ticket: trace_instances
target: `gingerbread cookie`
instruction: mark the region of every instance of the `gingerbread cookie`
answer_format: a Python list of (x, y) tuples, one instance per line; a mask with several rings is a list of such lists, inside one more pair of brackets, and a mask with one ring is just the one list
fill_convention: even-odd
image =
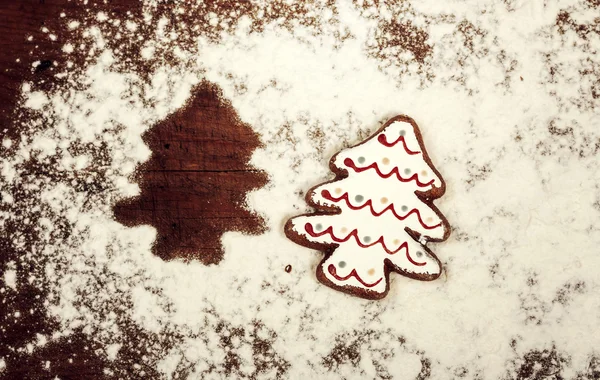
[(359, 144), (339, 152), (330, 159), (330, 168), (336, 175), (335, 179), (312, 188), (307, 192), (306, 201), (318, 212), (292, 217), (286, 224), (285, 233), (293, 241), (306, 247), (320, 250), (326, 255), (317, 267), (317, 277), (323, 284), (344, 292), (369, 299), (379, 299), (385, 297), (389, 289), (389, 272), (393, 271), (417, 280), (433, 280), (441, 274), (441, 263), (433, 252), (427, 247), (427, 243), (443, 241), (450, 235), (449, 223), (431, 201), (444, 195), (446, 185), (440, 174), (435, 168), (426, 152), (420, 131), (414, 120), (402, 115), (393, 118), (372, 136)]

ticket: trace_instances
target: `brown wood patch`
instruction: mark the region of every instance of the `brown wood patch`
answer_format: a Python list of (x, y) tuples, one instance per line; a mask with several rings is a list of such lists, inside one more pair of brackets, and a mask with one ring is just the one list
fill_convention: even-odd
[(242, 123), (230, 103), (222, 99), (221, 92), (215, 85), (204, 83), (195, 89), (192, 98), (187, 105), (150, 129), (143, 137), (154, 155), (138, 169), (138, 179), (142, 191), (140, 196), (115, 205), (114, 212), (118, 221), (128, 226), (149, 224), (157, 229), (158, 237), (153, 249), (155, 254), (166, 260), (177, 258), (196, 259), (208, 264), (218, 262), (222, 257), (221, 237), (224, 232), (234, 230), (249, 233), (261, 233), (264, 227), (262, 219), (244, 207), (246, 192), (264, 185), (267, 179), (264, 173), (249, 167), (248, 162), (252, 153), (261, 144), (249, 125)]

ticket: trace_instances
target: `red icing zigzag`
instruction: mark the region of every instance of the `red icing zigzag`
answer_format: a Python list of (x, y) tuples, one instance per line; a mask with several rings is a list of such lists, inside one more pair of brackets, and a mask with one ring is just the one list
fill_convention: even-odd
[(357, 229), (352, 230), (345, 238), (339, 238), (334, 235), (332, 226), (330, 226), (322, 232), (318, 233), (315, 232), (312, 225), (306, 222), (305, 227), (306, 232), (313, 237), (320, 237), (326, 234), (329, 234), (333, 241), (338, 243), (342, 243), (347, 241), (353, 236), (360, 247), (365, 248), (373, 246), (376, 244), (380, 243), (384, 249), (388, 254), (392, 255), (404, 248), (406, 251), (406, 255), (408, 260), (415, 265), (422, 266), (426, 264), (425, 262), (419, 263), (411, 259), (408, 250), (408, 246), (407, 242), (403, 242), (395, 251), (391, 251), (385, 244), (382, 236), (376, 241), (370, 244), (363, 244), (358, 237), (358, 233)]
[(402, 182), (409, 182), (414, 180), (419, 187), (427, 187), (433, 184), (434, 179), (426, 183), (420, 182), (416, 173), (407, 179), (401, 177), (398, 170), (398, 167), (394, 167), (388, 174), (383, 174), (380, 170), (375, 162), (368, 166), (363, 168), (360, 168), (356, 166), (351, 158), (347, 158), (343, 161), (345, 165), (351, 168), (358, 173), (365, 171), (369, 169), (374, 169), (381, 178), (386, 179), (390, 177), (395, 174), (398, 179)]
[(400, 136), (395, 142), (391, 143), (389, 143), (386, 139), (386, 138), (385, 134), (380, 134), (377, 139), (383, 145), (387, 147), (392, 147), (398, 143), (398, 142), (402, 142), (404, 148), (406, 152), (410, 155), (414, 155), (422, 152), (419, 151), (412, 151), (407, 147), (406, 142), (404, 138), (404, 136)]
[(331, 275), (339, 281), (345, 281), (352, 277), (355, 277), (357, 281), (358, 281), (364, 286), (368, 288), (374, 287), (375, 286), (382, 281), (383, 278), (381, 278), (375, 282), (371, 284), (366, 283), (357, 273), (355, 269), (352, 270), (348, 276), (342, 277), (338, 276), (334, 265), (330, 264), (328, 267), (328, 270)]
[(387, 211), (391, 211), (398, 220), (403, 221), (414, 212), (417, 216), (419, 222), (424, 228), (429, 230), (437, 228), (441, 226), (441, 222), (433, 226), (429, 226), (424, 223), (421, 217), (419, 210), (415, 208), (409, 211), (406, 215), (402, 216), (398, 215), (393, 206), (393, 204), (388, 205), (385, 209), (378, 213), (373, 208), (371, 199), (367, 200), (362, 206), (353, 206), (349, 201), (348, 192), (344, 193), (341, 197), (337, 198), (333, 197), (328, 190), (323, 190), (321, 194), (324, 198), (334, 202), (338, 202), (341, 200), (345, 200), (346, 204), (353, 210), (359, 210), (365, 207), (369, 206), (372, 214), (377, 217), (381, 215)]

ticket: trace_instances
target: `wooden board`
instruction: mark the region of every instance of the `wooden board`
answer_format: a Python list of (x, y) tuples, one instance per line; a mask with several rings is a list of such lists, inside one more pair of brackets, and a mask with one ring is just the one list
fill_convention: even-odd
[[(222, 256), (220, 237), (223, 232), (234, 229), (257, 233), (263, 228), (260, 218), (243, 208), (246, 191), (265, 184), (266, 175), (246, 166), (251, 153), (259, 144), (250, 127), (240, 122), (231, 106), (222, 100), (216, 87), (205, 83), (198, 86), (186, 107), (152, 128), (144, 137), (155, 155), (138, 172), (142, 190), (141, 196), (120, 204), (114, 209), (120, 220), (129, 225), (152, 223), (160, 234), (154, 252), (165, 259), (180, 257), (208, 263), (217, 263)], [(121, 377), (128, 376), (133, 365), (141, 364), (147, 378), (159, 378), (154, 366), (143, 362), (138, 348), (147, 344), (149, 337), (134, 324), (125, 319), (120, 325), (129, 342), (120, 349), (119, 361), (111, 362), (99, 355), (105, 348), (77, 327), (70, 336), (50, 341), (30, 354), (23, 348), (37, 339), (38, 334), (49, 336), (60, 328), (55, 320), (47, 316), (48, 285), (42, 276), (29, 282), (30, 275), (44, 270), (44, 263), (22, 259), (22, 252), (14, 250), (12, 240), (0, 236), (0, 275), (10, 262), (18, 274), (18, 292), (8, 291), (0, 292), (0, 357), (6, 365), (0, 377), (10, 379), (88, 379), (113, 378), (104, 372), (108, 370)], [(86, 11), (78, 2), (66, 0), (16, 0), (0, 2), (0, 141), (8, 137), (18, 146), (20, 131), (15, 110), (23, 82), (31, 81), (36, 89), (47, 90), (59, 82), (54, 76), (59, 68), (64, 68), (66, 58), (61, 48), (69, 36), (62, 35), (65, 19), (60, 17), (61, 12), (66, 12), (71, 20)], [(95, 7), (120, 14), (129, 11), (139, 16), (141, 2), (116, 0), (104, 5), (102, 0)], [(21, 225), (4, 226), (9, 236), (10, 230), (28, 233)], [(45, 26), (58, 34), (54, 42), (41, 29)], [(160, 345), (167, 352), (170, 347), (169, 336)], [(37, 67), (32, 66), (35, 61), (41, 62)]]
[[(262, 220), (244, 208), (245, 198), (248, 191), (264, 185), (267, 176), (248, 166), (248, 160), (259, 142), (250, 127), (240, 121), (231, 105), (222, 99), (219, 88), (204, 82), (196, 88), (187, 106), (150, 129), (144, 138), (153, 152), (151, 160), (140, 168), (137, 180), (141, 183), (142, 193), (140, 199), (132, 199), (115, 206), (116, 219), (127, 225), (150, 224), (156, 228), (158, 234), (154, 253), (164, 259), (182, 258), (195, 259), (208, 264), (218, 262), (222, 256), (220, 239), (224, 231), (236, 230), (252, 233), (262, 232)], [(14, 110), (19, 97), (20, 87), (24, 81), (33, 81), (39, 89), (50, 88), (55, 82), (55, 63), (62, 68), (65, 58), (62, 48), (61, 34), (54, 42), (41, 29), (44, 25), (53, 31), (65, 30), (60, 24), (66, 22), (59, 15), (65, 10), (71, 18), (78, 13), (78, 4), (65, 0), (2, 2), (0, 12), (3, 18), (0, 24), (0, 31), (3, 35), (0, 58), (0, 140), (7, 136), (18, 143), (19, 130), (14, 121)], [(104, 6), (109, 12), (122, 13), (126, 11), (140, 12), (139, 4), (131, 4), (126, 1), (114, 1)], [(43, 63), (35, 68), (31, 67), (34, 60)]]
[(117, 220), (127, 225), (150, 224), (157, 229), (158, 237), (154, 250), (157, 255), (165, 259), (179, 258), (200, 260), (205, 263), (217, 263), (222, 256), (220, 239), (224, 231), (235, 230), (251, 233), (261, 232), (263, 224), (261, 219), (244, 207), (247, 192), (266, 184), (266, 174), (249, 167), (248, 162), (252, 153), (259, 145), (258, 139), (250, 127), (239, 120), (232, 106), (221, 98), (220, 92), (216, 86), (205, 83), (194, 90), (193, 98), (186, 106), (152, 128), (143, 138), (153, 152), (150, 160), (140, 167), (138, 179), (142, 192), (140, 196), (115, 206)]

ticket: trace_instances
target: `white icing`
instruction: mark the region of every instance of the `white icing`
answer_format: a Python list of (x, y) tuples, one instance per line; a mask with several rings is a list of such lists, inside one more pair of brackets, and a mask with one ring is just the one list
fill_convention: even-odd
[[(344, 214), (334, 215), (313, 215), (296, 217), (292, 221), (293, 230), (312, 242), (326, 244), (340, 244), (332, 255), (337, 272), (342, 277), (348, 275), (352, 269), (356, 269), (359, 274), (370, 269), (382, 265), (384, 259), (388, 259), (401, 270), (408, 273), (423, 274), (438, 274), (440, 270), (436, 260), (428, 255), (421, 245), (412, 239), (404, 229), (404, 224), (396, 219), (393, 215), (383, 214), (379, 218), (373, 217), (367, 209), (355, 210), (351, 217)], [(354, 258), (349, 261), (339, 256), (341, 251), (347, 254), (349, 249), (353, 252)], [(368, 247), (364, 248), (359, 246), (355, 237), (346, 238), (355, 228), (357, 231), (358, 241)], [(323, 270), (333, 282), (342, 285), (347, 285), (347, 283), (338, 281), (331, 276), (324, 265)], [(306, 232), (305, 227), (307, 223), (313, 226), (314, 233), (321, 236), (313, 236)], [(406, 249), (409, 255), (413, 261), (426, 264), (421, 266), (414, 265), (407, 259)], [(335, 264), (340, 261), (344, 261), (350, 264), (344, 268), (340, 268)], [(328, 233), (323, 233), (330, 228), (335, 239)], [(378, 241), (383, 236), (383, 244)], [(417, 252), (421, 252), (422, 256), (418, 256)], [(393, 253), (388, 253), (385, 248)], [(340, 243), (339, 240), (347, 240)], [(408, 246), (401, 248), (403, 244)]]
[[(382, 213), (391, 203), (397, 215), (404, 217), (410, 210), (417, 209), (425, 225), (434, 226), (442, 223), (440, 216), (426, 204), (419, 200), (410, 186), (392, 179), (383, 180), (374, 171), (367, 171), (359, 174), (355, 174), (336, 182), (326, 183), (315, 188), (311, 197), (316, 204), (326, 206), (334, 206), (340, 208), (343, 216), (342, 222), (346, 223), (346, 227), (355, 226), (362, 221), (375, 224), (382, 235), (392, 240), (397, 237), (395, 231), (407, 227), (416, 232), (431, 239), (439, 239), (444, 236), (445, 228), (443, 224), (434, 229), (426, 229), (419, 222), (417, 214), (413, 212), (405, 220), (400, 220), (389, 210)], [(382, 214), (378, 217), (372, 216), (369, 205), (359, 210), (352, 210), (343, 199), (337, 202), (330, 201), (322, 196), (322, 190), (328, 190), (332, 197), (337, 199), (347, 192), (349, 201), (352, 206), (359, 207), (364, 205), (370, 200), (375, 213)], [(392, 233), (388, 235), (386, 226), (394, 226)], [(360, 202), (355, 199), (358, 194), (364, 197)], [(383, 197), (387, 198), (387, 204), (380, 201)], [(341, 189), (341, 193), (337, 193), (335, 189)], [(402, 206), (406, 206), (407, 210), (403, 211)], [(382, 220), (375, 220), (379, 218), (385, 218)]]
[[(321, 264), (319, 270), (333, 283), (340, 286), (349, 286), (384, 293), (388, 287), (384, 269), (386, 259), (394, 266), (390, 269), (409, 275), (439, 275), (441, 268), (438, 261), (424, 249), (423, 244), (415, 240), (407, 233), (406, 227), (419, 234), (423, 243), (430, 239), (442, 239), (446, 228), (437, 212), (417, 197), (414, 191), (426, 191), (442, 185), (441, 180), (423, 158), (423, 148), (419, 143), (412, 125), (405, 122), (394, 122), (362, 144), (341, 151), (333, 158), (334, 165), (349, 172), (347, 178), (317, 186), (310, 195), (311, 201), (320, 206), (335, 206), (341, 210), (341, 214), (300, 216), (292, 219), (292, 229), (310, 242), (339, 245), (328, 259)], [(432, 184), (420, 187), (415, 180), (403, 182), (394, 175), (384, 179), (372, 168), (359, 173), (343, 162), (348, 158), (352, 159), (357, 168), (365, 168), (375, 162), (384, 176), (399, 168), (400, 177), (408, 180), (415, 172), (419, 181)], [(407, 149), (418, 154), (408, 154), (401, 140), (390, 147), (379, 142), (378, 137), (384, 134), (388, 143), (395, 143), (402, 132)], [(336, 276), (347, 279), (340, 280), (328, 270), (330, 265), (334, 266)], [(328, 199), (322, 195), (324, 189), (334, 200)], [(360, 282), (355, 275), (359, 276), (365, 284), (376, 284), (370, 287)], [(312, 234), (306, 231), (307, 225), (312, 227)], [(353, 207), (363, 207), (355, 211), (347, 204)], [(396, 214), (388, 209), (391, 204)], [(371, 207), (377, 215), (372, 214)]]
[[(366, 172), (357, 173), (343, 163), (346, 158), (351, 158), (356, 166), (360, 168), (367, 167), (375, 162), (382, 174), (387, 175), (397, 167), (400, 176), (405, 179), (409, 178), (416, 172), (420, 183), (428, 183), (433, 179), (433, 185), (419, 187), (415, 181), (405, 182), (399, 181), (395, 174), (384, 180), (394, 180), (399, 183), (407, 185), (415, 190), (424, 191), (430, 190), (432, 186), (441, 187), (442, 183), (433, 170), (423, 158), (423, 149), (419, 144), (411, 124), (406, 122), (394, 122), (364, 143), (341, 151), (335, 156), (334, 165), (340, 169), (346, 169), (351, 177), (354, 174), (362, 174)], [(420, 152), (416, 154), (410, 154), (405, 150), (401, 141), (389, 148), (378, 141), (379, 135), (384, 135), (389, 143), (395, 142), (400, 136), (400, 131), (405, 131), (404, 140), (408, 148), (414, 152)], [(359, 157), (365, 157), (363, 164), (358, 162)], [(390, 163), (384, 164), (384, 158), (388, 158)], [(406, 174), (404, 169), (409, 169), (410, 173)], [(375, 172), (374, 168), (369, 170), (369, 172)], [(425, 176), (421, 173), (425, 171)]]
[[(385, 259), (389, 259), (396, 268), (392, 268), (398, 271), (404, 270), (408, 273), (417, 274), (439, 274), (441, 270), (439, 263), (423, 250), (420, 250), (425, 254), (418, 260), (427, 263), (422, 266), (415, 266), (410, 263), (403, 251), (395, 255), (389, 255), (382, 250), (380, 245), (364, 248), (357, 245), (353, 239), (347, 243), (341, 244), (327, 260), (322, 263), (319, 270), (323, 272), (328, 279), (335, 284), (342, 286), (350, 286), (373, 291), (379, 293), (385, 292), (387, 285), (387, 281), (384, 275)], [(357, 274), (366, 284), (372, 284), (382, 279), (377, 285), (369, 288), (360, 283), (354, 276), (345, 281), (339, 281), (329, 272), (328, 268), (331, 263), (336, 267), (336, 274), (340, 277), (346, 277), (355, 269)], [(413, 242), (413, 246), (408, 246), (414, 250), (419, 247), (418, 243)], [(346, 264), (342, 269), (339, 265), (343, 260)]]

